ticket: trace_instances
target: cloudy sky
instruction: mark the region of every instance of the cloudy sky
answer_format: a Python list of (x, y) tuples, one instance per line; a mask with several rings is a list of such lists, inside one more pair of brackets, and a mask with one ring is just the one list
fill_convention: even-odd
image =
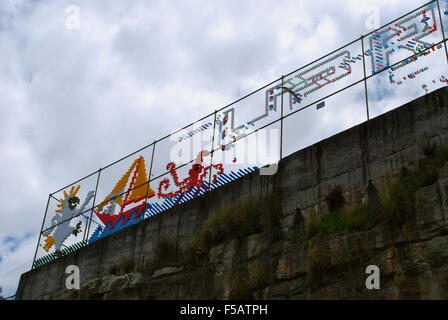
[[(370, 31), (366, 24), (373, 6), (379, 9), (379, 23), (383, 24), (427, 2), (418, 0), (374, 0), (370, 1), (348, 0), (281, 1), (247, 0), (187, 0), (183, 1), (159, 0), (108, 1), (86, 0), (0, 0), (0, 191), (0, 286), (5, 287), (3, 295), (14, 294), (20, 273), (30, 268), (36, 242), (49, 193), (126, 155), (188, 123), (192, 122), (265, 84)], [(79, 28), (72, 28), (73, 8), (74, 4), (79, 11)]]

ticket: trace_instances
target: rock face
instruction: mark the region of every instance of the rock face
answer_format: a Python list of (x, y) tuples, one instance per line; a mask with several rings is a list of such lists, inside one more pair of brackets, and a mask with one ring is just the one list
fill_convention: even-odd
[[(306, 240), (293, 238), (285, 235), (275, 241), (268, 233), (253, 234), (242, 239), (232, 239), (211, 248), (200, 263), (190, 263), (176, 267), (161, 267), (149, 275), (138, 272), (121, 275), (108, 274), (88, 282), (67, 298), (76, 299), (282, 299), (448, 299), (448, 221), (445, 217), (448, 210), (442, 206), (447, 201), (441, 190), (447, 186), (447, 161), (437, 182), (417, 190), (415, 196), (416, 220), (398, 224), (381, 224), (367, 230), (352, 232), (343, 232), (324, 237), (316, 241), (311, 250)], [(368, 275), (364, 272), (369, 265), (377, 265), (380, 271), (380, 290), (368, 290), (364, 284)]]
[[(448, 130), (446, 116), (448, 88), (443, 88), (399, 108), (286, 157), (279, 164), (279, 171), (273, 176), (259, 176), (256, 172), (173, 209), (102, 239), (75, 252), (22, 275), (17, 295), (19, 299), (448, 299), (448, 164), (438, 167), (436, 177), (413, 191), (410, 202), (397, 210), (412, 211), (413, 215), (400, 215), (396, 219), (384, 220), (358, 228), (342, 229), (315, 237), (306, 234), (313, 216), (325, 214), (327, 210), (326, 196), (333, 187), (340, 185), (347, 204), (371, 202), (384, 192), (388, 180), (418, 167), (418, 162), (428, 151), (424, 144), (448, 147)], [(220, 241), (207, 241), (189, 251), (187, 246), (210, 217), (244, 196), (259, 198), (273, 191), (280, 196), (278, 224), (275, 230), (264, 229), (235, 236), (228, 232)], [(72, 264), (79, 266), (81, 277), (81, 291), (68, 291), (65, 287), (65, 267)], [(380, 271), (380, 290), (368, 290), (365, 284), (367, 276), (366, 267), (370, 265), (377, 265)], [(160, 252), (155, 240), (163, 236), (172, 239), (175, 254), (167, 256)]]

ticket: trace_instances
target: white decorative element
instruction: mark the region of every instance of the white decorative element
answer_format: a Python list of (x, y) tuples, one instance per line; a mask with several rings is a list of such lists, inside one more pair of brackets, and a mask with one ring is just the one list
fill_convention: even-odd
[[(277, 107), (277, 99), (287, 92), (289, 93), (289, 102), (290, 110), (292, 110), (295, 103), (299, 103), (308, 96), (314, 92), (351, 74), (352, 70), (350, 64), (346, 62), (351, 59), (350, 51), (344, 50), (323, 60), (304, 70), (299, 70), (299, 72), (293, 76), (284, 80), (284, 86), (282, 90), (274, 95), (271, 104)], [(277, 89), (277, 87), (270, 87), (267, 92)]]
[[(266, 106), (263, 114), (253, 119), (242, 124), (235, 128), (234, 123), (235, 109), (233, 108), (228, 109), (223, 112), (216, 121), (219, 126), (218, 145), (226, 145), (234, 141), (244, 138), (248, 134), (247, 130), (251, 127), (248, 126), (254, 126), (254, 122), (256, 122), (268, 116), (268, 107)], [(225, 119), (229, 119), (225, 122), (220, 119), (221, 115)], [(225, 130), (228, 133), (224, 136), (222, 135)], [(225, 147), (225, 150), (229, 150), (229, 147)]]
[(103, 213), (110, 215), (112, 215), (115, 213), (115, 209), (117, 204), (117, 198), (121, 196), (124, 192), (124, 190), (121, 190), (117, 193), (112, 193), (110, 197), (109, 204), (103, 211)]
[(65, 194), (63, 199), (61, 203), (63, 204), (60, 215), (59, 213), (53, 217), (51, 223), (51, 227), (47, 231), (43, 232), (43, 236), (48, 236), (54, 231), (53, 237), (54, 237), (55, 250), (58, 251), (61, 247), (64, 242), (75, 230), (79, 229), (80, 221), (76, 227), (70, 226), (71, 219), (76, 216), (82, 213), (94, 195), (94, 191), (89, 191), (84, 202), (80, 208), (76, 209), (76, 202), (74, 205), (70, 203), (69, 199), (73, 199), (71, 195)]
[[(429, 6), (410, 15), (393, 24), (389, 25), (378, 31), (373, 33), (369, 38), (370, 49), (373, 53), (371, 56), (372, 72), (375, 73), (379, 72), (391, 65), (390, 57), (394, 52), (398, 52), (402, 49), (411, 51), (414, 54), (427, 49), (434, 44), (421, 40), (437, 30), (437, 20), (435, 15), (433, 6)], [(426, 23), (422, 23), (422, 19), (426, 14), (429, 22), (435, 26), (435, 28), (429, 27)], [(393, 69), (399, 69), (408, 63), (401, 63)]]
[(299, 102), (314, 92), (351, 74), (352, 70), (350, 64), (345, 62), (351, 59), (350, 51), (344, 50), (323, 60), (304, 70), (301, 70), (293, 76), (284, 80), (283, 86), (277, 83), (266, 90), (264, 112), (250, 120), (240, 125), (235, 126), (235, 108), (230, 108), (217, 115), (216, 123), (219, 131), (218, 142), (219, 145), (225, 145), (242, 138), (247, 135), (249, 127), (255, 127), (255, 123), (269, 116), (269, 112), (276, 112), (278, 109), (278, 98), (288, 91), (289, 95), (289, 105), (292, 110), (293, 104)]

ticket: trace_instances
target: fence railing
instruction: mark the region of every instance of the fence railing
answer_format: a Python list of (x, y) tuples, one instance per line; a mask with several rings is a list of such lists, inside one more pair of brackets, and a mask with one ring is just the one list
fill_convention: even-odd
[(446, 15), (442, 15), (439, 2), (434, 0), (290, 73), (282, 76), (272, 82), (184, 127), (54, 192), (49, 195), (32, 266), (37, 267), (108, 235), (221, 186), (261, 167), (274, 163), (295, 151), (377, 116), (415, 98), (448, 84), (446, 69), (448, 54), (444, 27), (447, 23)]

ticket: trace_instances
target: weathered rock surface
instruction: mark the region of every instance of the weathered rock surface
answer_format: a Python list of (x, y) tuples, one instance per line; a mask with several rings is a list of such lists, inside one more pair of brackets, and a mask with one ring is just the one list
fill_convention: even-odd
[[(448, 299), (448, 222), (444, 216), (448, 211), (442, 207), (445, 200), (438, 188), (444, 178), (441, 174), (439, 181), (429, 186), (418, 189), (415, 194), (417, 218), (415, 223), (410, 222), (395, 226), (387, 224), (379, 225), (365, 231), (343, 232), (329, 236), (316, 245), (321, 269), (317, 275), (312, 275), (315, 261), (310, 261), (310, 254), (305, 240), (293, 241), (285, 237), (275, 241), (265, 233), (251, 235), (243, 239), (234, 239), (213, 247), (207, 252), (205, 265), (187, 264), (181, 267), (163, 267), (148, 275), (133, 273), (121, 275), (105, 275), (84, 284), (80, 291), (69, 297), (73, 299), (216, 299), (243, 298), (266, 299)], [(367, 290), (365, 284), (366, 275), (365, 270), (368, 265), (378, 265), (381, 273), (381, 290)]]

